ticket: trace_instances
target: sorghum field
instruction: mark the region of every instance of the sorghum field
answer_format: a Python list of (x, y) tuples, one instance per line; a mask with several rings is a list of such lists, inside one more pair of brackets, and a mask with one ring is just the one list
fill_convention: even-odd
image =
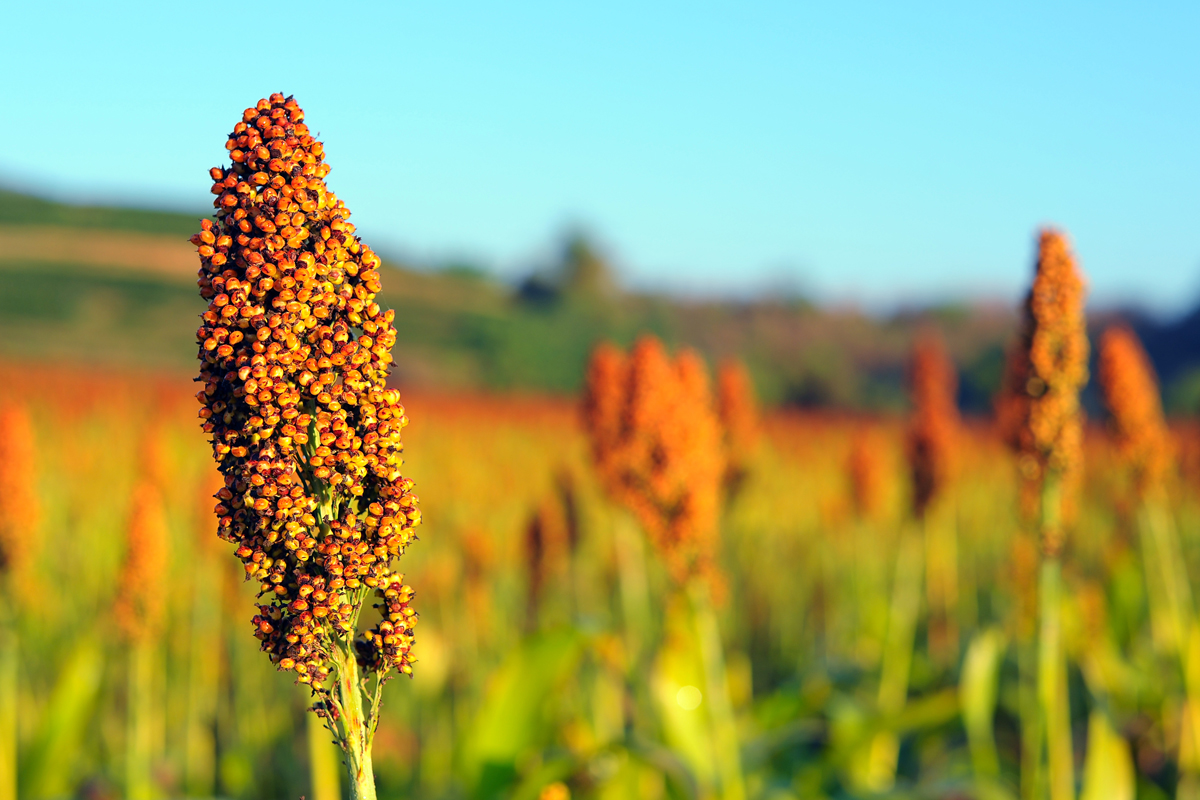
[[(736, 458), (745, 471), (719, 508), (716, 608), (728, 709), (710, 701), (703, 629), (632, 515), (603, 491), (572, 399), (407, 393), (407, 462), (426, 520), (402, 564), (420, 613), (414, 676), (388, 685), (374, 751), (382, 797), (1034, 797), (1038, 757), (1022, 747), (1036, 718), (1038, 540), (1022, 513), (1018, 466), (987, 419), (967, 420), (955, 442), (957, 472), (921, 522), (914, 515), (904, 419), (770, 412)], [(58, 369), (10, 362), (2, 368), (4, 521), (24, 538), (10, 568), (9, 632), (20, 648), (5, 648), (5, 703), (15, 702), (20, 797), (337, 797), (342, 768), (303, 691), (260, 654), (250, 626), (257, 587), (214, 531), (215, 471), (197, 425), (189, 375)], [(1197, 779), (1193, 714), (1200, 633), (1189, 588), (1200, 545), (1193, 430), (1171, 430), (1182, 472), (1169, 468), (1152, 500), (1143, 496), (1110, 432), (1097, 421), (1084, 436), (1081, 484), (1062, 547), (1061, 638), (1065, 655), (1071, 761), (1085, 797), (1168, 797)], [(724, 743), (735, 742), (742, 789), (720, 791)], [(144, 607), (145, 631), (126, 631), (130, 603)]]
[[(569, 330), (556, 355), (587, 345), (546, 381), (579, 389), (555, 394), (456, 388), (391, 369), (426, 328), (389, 303), (382, 282), (401, 278), (356, 236), (349, 211), (324, 182), (330, 168), (295, 99), (276, 94), (245, 110), (226, 142), (230, 164), (209, 171), (215, 214), (196, 224), (199, 298), (127, 276), (106, 286), (162, 313), (164, 330), (198, 321), (196, 370), (12, 357), (0, 363), (0, 798), (513, 798), (695, 798), (702, 800), (901, 797), (1048, 800), (1200, 797), (1200, 623), (1191, 582), (1200, 567), (1200, 433), (1191, 422), (1167, 424), (1152, 363), (1133, 329), (1114, 323), (1089, 342), (1082, 275), (1065, 233), (1042, 229), (990, 413), (961, 414), (958, 371), (936, 317), (909, 338), (901, 381), (907, 399), (890, 413), (851, 412), (824, 398), (821, 411), (761, 405), (751, 371), (734, 353), (713, 361), (598, 302), (614, 296), (594, 255), (575, 242), (561, 284), (522, 286), (523, 312), (473, 317), (480, 330)], [(66, 260), (134, 240), (42, 231), (21, 260), (57, 245)], [(82, 319), (133, 342), (92, 273)], [(21, 261), (4, 279), (38, 297), (38, 270)], [(172, 246), (143, 238), (138, 253), (151, 270)], [(503, 365), (504, 335), (468, 337)], [(676, 313), (648, 300), (640, 310), (663, 325)], [(163, 222), (125, 215), (132, 231)], [(176, 343), (150, 343), (166, 364)], [(1100, 413), (1083, 413), (1089, 384)]]

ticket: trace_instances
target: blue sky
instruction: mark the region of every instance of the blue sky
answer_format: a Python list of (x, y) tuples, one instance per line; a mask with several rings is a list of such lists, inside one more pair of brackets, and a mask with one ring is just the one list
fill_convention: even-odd
[(881, 306), (985, 295), (1015, 300), (1028, 280), (1034, 231), (1051, 222), (1070, 231), (1097, 303), (1132, 302), (1177, 312), (1200, 297), (1200, 3), (846, 2), (366, 3), (341, 3), (228, 4), (146, 3), (20, 3), (6, 10), (6, 42), (0, 53), (0, 181), (65, 197), (199, 208), (209, 204), (207, 168), (224, 160), (224, 138), (245, 107), (274, 90), (295, 94), (326, 143), (331, 186), (350, 205), (364, 238), (378, 249), (427, 261), (466, 259), (510, 275), (548, 258), (564, 230), (580, 225), (595, 233), (633, 284), (697, 292), (753, 293), (788, 285), (825, 300)]

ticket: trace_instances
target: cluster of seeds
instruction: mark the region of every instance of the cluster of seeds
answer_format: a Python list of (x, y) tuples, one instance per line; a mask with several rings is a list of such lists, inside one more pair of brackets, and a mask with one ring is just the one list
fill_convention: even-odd
[(846, 462), (846, 472), (850, 498), (858, 519), (877, 522), (884, 516), (889, 488), (890, 472), (879, 436), (868, 427), (861, 427), (854, 433)]
[(24, 406), (13, 404), (0, 407), (0, 576), (22, 571), (32, 553), (39, 516), (39, 506), (34, 477), (33, 463), (35, 455), (35, 443), (32, 422)]
[(395, 336), (394, 312), (381, 309), (375, 298), (380, 289), (380, 259), (356, 237), (347, 206), (326, 188), (323, 145), (312, 136), (294, 99), (275, 94), (246, 110), (227, 140), (232, 165), (211, 170), (216, 213), (192, 239), (200, 255), (199, 288), (209, 305), (198, 331), (201, 417), (225, 484), (218, 493), (219, 536), (236, 544), (248, 578), (260, 581), (263, 601), (254, 620), (256, 634), (273, 661), (319, 691), (329, 675), (331, 646), (355, 638), (359, 612), (368, 592), (377, 594), (382, 619), (353, 644), (359, 663), (368, 670), (410, 673), (415, 611), (409, 606), (413, 592), (389, 566), (413, 539), (420, 516), (411, 481), (401, 476), (401, 431), (408, 421), (397, 391), (386, 386)]
[(723, 432), (724, 454), (726, 462), (724, 481), (727, 493), (733, 494), (740, 488), (750, 470), (750, 463), (758, 443), (760, 433), (758, 408), (750, 375), (742, 362), (734, 358), (721, 362), (717, 372), (717, 411)]
[[(1004, 383), (997, 407), (998, 420), (1007, 442), (1017, 452), (1019, 468), (1027, 489), (1039, 486), (1051, 473), (1068, 488), (1074, 489), (1081, 477), (1083, 420), (1078, 394), (1087, 381), (1089, 348), (1084, 315), (1084, 284), (1064, 234), (1050, 229), (1041, 232), (1035, 276), (1027, 299), (1021, 333), (1008, 358)], [(1061, 534), (1055, 530), (1042, 544), (1044, 552), (1055, 555), (1061, 546)], [(1067, 511), (1072, 510), (1074, 491), (1066, 491), (1063, 504)]]
[(713, 405), (706, 367), (694, 352), (684, 350), (672, 361), (658, 340), (648, 336), (639, 339), (628, 358), (607, 344), (595, 351), (587, 374), (583, 412), (598, 471), (609, 493), (635, 513), (674, 576), (681, 581), (698, 574), (712, 575), (722, 475), (721, 433)]
[(1174, 446), (1164, 418), (1157, 382), (1152, 364), (1134, 332), (1125, 326), (1115, 326), (1106, 330), (1101, 339), (1098, 360), (1098, 376), (1105, 404), (1110, 413), (1114, 434), (1123, 457), (1132, 466), (1139, 492), (1144, 492), (1160, 483), (1174, 465)]
[(131, 510), (126, 529), (126, 552), (118, 581), (118, 590), (114, 607), (114, 616), (125, 641), (145, 640), (158, 634), (163, 614), (168, 561), (168, 530), (161, 494), (151, 479), (143, 478), (133, 493)]
[(914, 348), (909, 377), (913, 413), (907, 437), (908, 458), (912, 474), (913, 494), (913, 508), (918, 517), (923, 516), (930, 504), (949, 480), (953, 470), (960, 424), (956, 398), (957, 378), (954, 367), (940, 338), (930, 333), (919, 338)]

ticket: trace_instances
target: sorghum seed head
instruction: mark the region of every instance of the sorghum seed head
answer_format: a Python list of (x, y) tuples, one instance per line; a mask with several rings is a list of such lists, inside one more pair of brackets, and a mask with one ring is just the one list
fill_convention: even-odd
[(126, 552), (118, 582), (118, 592), (115, 604), (115, 615), (119, 628), (127, 641), (143, 640), (154, 635), (159, 627), (165, 600), (168, 560), (167, 554), (168, 540), (167, 524), (160, 491), (152, 481), (144, 478), (133, 493), (130, 514), (126, 528)]
[(404, 633), (385, 641), (376, 627), (354, 644), (364, 670), (409, 672), (414, 621), (408, 602), (384, 588), (400, 580), (390, 566), (412, 540), (421, 516), (411, 482), (401, 474), (402, 431), (408, 420), (398, 392), (386, 386), (396, 336), (393, 311), (383, 311), (375, 298), (380, 289), (380, 259), (357, 237), (346, 206), (325, 184), (324, 146), (312, 136), (294, 99), (275, 93), (245, 111), (226, 143), (232, 165), (212, 170), (215, 220), (204, 220), (193, 240), (200, 257), (199, 288), (209, 305), (197, 334), (201, 367), (200, 417), (224, 481), (218, 508), (218, 535), (236, 545), (248, 578), (261, 582), (263, 601), (254, 620), (256, 634), (275, 662), (320, 691), (334, 640), (352, 636), (349, 619), (371, 590), (382, 599), (385, 615), (406, 618)]
[(912, 477), (913, 501), (914, 510), (918, 516), (923, 516), (929, 505), (948, 482), (953, 470), (959, 431), (959, 415), (956, 401), (957, 379), (954, 367), (941, 338), (928, 330), (918, 338), (914, 346), (909, 374), (910, 394), (913, 410), (907, 438), (907, 451)]
[[(1084, 313), (1084, 284), (1064, 234), (1048, 229), (1041, 232), (1034, 280), (1025, 305), (1022, 328), (1015, 346), (1010, 350), (1002, 392), (997, 404), (997, 416), (1004, 436), (1017, 455), (1020, 474), (1028, 481), (1041, 482), (1049, 472), (1066, 487), (1075, 486), (1081, 468), (1083, 423), (1079, 394), (1088, 378), (1088, 345)], [(1051, 540), (1042, 542), (1046, 553), (1056, 553), (1062, 544), (1059, 532), (1050, 532)]]
[(15, 404), (0, 405), (0, 574), (20, 571), (34, 550), (40, 510), (35, 481), (35, 441), (32, 423), (26, 407)]
[(1174, 446), (1164, 418), (1157, 381), (1152, 364), (1136, 335), (1127, 327), (1119, 325), (1108, 328), (1101, 337), (1098, 361), (1098, 376), (1105, 404), (1110, 414), (1112, 430), (1123, 457), (1133, 469), (1138, 490), (1142, 492), (1160, 483), (1173, 466)]
[(628, 358), (604, 344), (593, 354), (584, 399), (584, 418), (598, 470), (609, 493), (635, 513), (674, 576), (681, 581), (693, 575), (712, 575), (723, 466), (719, 426), (714, 409), (705, 365), (698, 355), (685, 349), (673, 361), (657, 339), (645, 335), (636, 342)]
[(856, 513), (859, 519), (877, 521), (882, 517), (885, 504), (888, 466), (885, 461), (879, 436), (867, 426), (857, 428), (853, 436), (846, 464), (851, 499)]
[(720, 364), (717, 374), (717, 410), (722, 429), (726, 464), (724, 483), (727, 491), (731, 493), (739, 487), (749, 471), (751, 461), (760, 436), (759, 415), (753, 384), (748, 371), (743, 363), (736, 359), (726, 359)]

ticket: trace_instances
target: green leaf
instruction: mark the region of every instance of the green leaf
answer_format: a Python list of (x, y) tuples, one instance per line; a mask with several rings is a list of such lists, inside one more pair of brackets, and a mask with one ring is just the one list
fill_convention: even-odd
[(1113, 728), (1107, 717), (1102, 711), (1096, 710), (1090, 715), (1087, 753), (1084, 768), (1084, 782), (1081, 800), (1132, 800), (1135, 796), (1135, 771), (1129, 745)]
[(996, 777), (999, 773), (999, 762), (993, 730), (997, 702), (999, 670), (1006, 646), (1003, 633), (993, 628), (976, 635), (970, 643), (964, 661), (959, 691), (963, 722), (967, 732), (972, 760), (977, 776)]
[(461, 756), (461, 765), (473, 798), (483, 800), (500, 796), (517, 781), (519, 776), (518, 761), (522, 755), (545, 746), (550, 726), (546, 708), (546, 700), (553, 696), (555, 687), (563, 682), (573, 670), (581, 653), (581, 637), (572, 630), (533, 637), (523, 643), (491, 677), (484, 701), (466, 735)]
[(93, 642), (84, 640), (77, 645), (58, 677), (32, 743), (21, 765), (19, 776), (21, 798), (57, 797), (71, 794), (74, 756), (78, 753), (87, 726), (91, 719), (101, 686), (104, 666), (102, 654)]

